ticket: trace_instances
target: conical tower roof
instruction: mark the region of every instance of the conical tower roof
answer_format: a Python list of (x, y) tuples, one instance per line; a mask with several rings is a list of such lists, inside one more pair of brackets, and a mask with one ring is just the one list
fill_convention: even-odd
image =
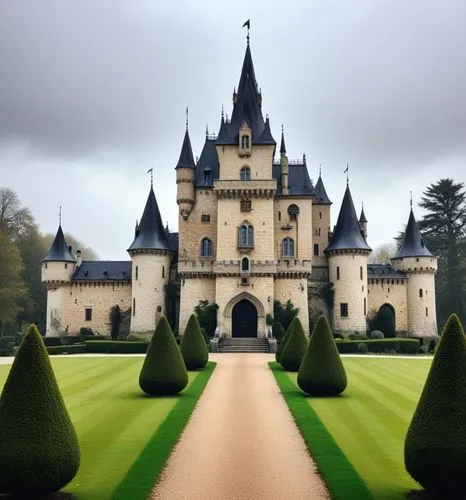
[(195, 169), (195, 165), (193, 153), (190, 139), (187, 127), (186, 130), (181, 150), (179, 159), (177, 164), (176, 169), (183, 168), (190, 168)]
[(70, 249), (66, 242), (62, 228), (60, 224), (54, 240), (51, 247), (42, 262), (51, 262), (55, 261), (64, 262), (76, 262), (76, 260), (71, 253)]
[(281, 141), (280, 150), (281, 155), (286, 153), (286, 149), (284, 137), (284, 132), (282, 127)]
[(364, 208), (362, 207), (360, 216), (359, 221), (361, 223), (366, 223), (368, 222), (364, 212)]
[(403, 242), (394, 258), (394, 259), (406, 257), (432, 257), (432, 255), (425, 245), (413, 213), (411, 208), (408, 222), (406, 228)]
[(325, 205), (325, 204), (329, 205), (332, 204), (326, 192), (322, 179), (321, 175), (319, 173), (319, 177), (315, 187), (316, 195), (316, 197), (314, 201), (314, 204), (321, 205)]
[(157, 203), (152, 185), (149, 194), (142, 217), (141, 218), (135, 238), (128, 250), (130, 252), (137, 250), (170, 250), (167, 232), (164, 227)]
[(325, 251), (325, 253), (338, 250), (361, 250), (369, 252), (372, 250), (365, 241), (361, 233), (361, 229), (359, 224), (349, 186), (347, 186), (334, 232), (331, 240)]

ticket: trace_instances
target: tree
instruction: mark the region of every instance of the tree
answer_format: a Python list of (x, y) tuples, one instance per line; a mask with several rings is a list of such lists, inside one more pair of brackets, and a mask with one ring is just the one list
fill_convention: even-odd
[(26, 293), (26, 289), (23, 281), (21, 277), (22, 265), (20, 254), (17, 248), (9, 239), (5, 231), (0, 230), (0, 324), (3, 330), (4, 325), (14, 323), (17, 315), (21, 309), (21, 305)]
[(286, 371), (298, 371), (308, 346), (308, 340), (306, 337), (302, 324), (298, 317), (295, 317), (292, 322), (289, 328), (290, 331), (289, 338), (280, 356), (280, 363)]
[[(98, 257), (95, 251), (90, 247), (86, 245), (81, 241), (69, 233), (65, 233), (65, 238), (68, 245), (72, 247), (73, 255), (77, 250), (81, 250), (81, 256), (82, 260), (98, 260)], [(47, 233), (42, 235), (47, 251), (51, 246), (56, 235), (51, 233)]]
[(392, 307), (387, 304), (383, 304), (380, 308), (377, 314), (375, 322), (375, 326), (374, 330), (379, 330), (383, 333), (385, 338), (392, 338), (396, 336), (395, 315)]
[(109, 321), (112, 339), (117, 339), (120, 332), (120, 327), (122, 323), (123, 317), (121, 310), (118, 304), (110, 307), (109, 317)]
[(20, 199), (14, 191), (8, 188), (0, 187), (0, 231), (3, 231), (13, 243), (19, 236), (28, 232), (31, 227), (36, 227), (33, 217), (29, 208), (23, 207), (21, 205)]
[(188, 373), (181, 353), (169, 324), (165, 316), (161, 316), (149, 345), (139, 378), (139, 385), (144, 392), (150, 395), (166, 395), (175, 394), (183, 390), (186, 386), (188, 382)]
[(57, 491), (70, 482), (77, 473), (80, 462), (80, 453), (78, 439), (74, 428), (61, 396), (47, 352), (39, 332), (35, 326), (31, 325), (18, 351), (4, 387), (0, 400), (0, 486), (0, 492), (34, 498)]
[(294, 307), (290, 299), (283, 305), (279, 300), (274, 300), (274, 321), (282, 324), (285, 331), (287, 331), (291, 323), (298, 313), (299, 309)]
[(406, 436), (404, 452), (406, 469), (410, 475), (426, 489), (436, 491), (444, 498), (456, 495), (460, 498), (466, 498), (466, 476), (464, 472), (466, 468), (466, 427), (463, 422), (466, 411), (466, 340), (462, 326), (458, 316), (453, 314), (448, 320), (436, 350), (432, 364), (421, 395)]
[(215, 331), (217, 324), (217, 311), (219, 307), (216, 303), (211, 303), (207, 300), (199, 300), (198, 306), (195, 306), (194, 310), (201, 328), (205, 333), (206, 336), (210, 338), (214, 336)]
[(201, 331), (196, 315), (192, 314), (189, 319), (183, 336), (181, 341), (180, 348), (187, 370), (194, 370), (203, 368), (206, 364), (208, 360), (208, 351), (206, 343)]
[(368, 264), (383, 263), (390, 263), (390, 259), (396, 254), (397, 249), (397, 245), (394, 243), (387, 243), (377, 247), (373, 250), (368, 258)]
[(339, 394), (345, 390), (347, 385), (347, 379), (345, 370), (329, 325), (325, 316), (321, 316), (317, 322), (316, 326), (311, 336), (310, 342), (299, 369), (297, 381), (299, 387), (305, 392), (311, 395), (320, 396), (334, 396)]

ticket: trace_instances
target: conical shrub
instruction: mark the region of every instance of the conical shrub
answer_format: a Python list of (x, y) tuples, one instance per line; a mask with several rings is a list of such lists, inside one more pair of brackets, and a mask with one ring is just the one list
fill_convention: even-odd
[(31, 325), (22, 342), (8, 376), (0, 400), (0, 492), (31, 498), (37, 495), (45, 495), (59, 490), (71, 481), (78, 471), (80, 460), (80, 450), (77, 436), (61, 395), (41, 336), (35, 325)]
[(151, 395), (165, 395), (176, 394), (185, 388), (188, 382), (188, 376), (186, 367), (181, 353), (169, 324), (165, 316), (162, 316), (157, 325), (153, 336), (149, 345), (139, 378), (139, 385), (144, 392)]
[(280, 363), (286, 371), (298, 371), (303, 358), (308, 346), (308, 342), (303, 327), (299, 318), (295, 317), (289, 327), (290, 333), (289, 338), (280, 356)]
[(321, 316), (318, 321), (311, 336), (310, 342), (299, 369), (297, 380), (298, 386), (305, 392), (311, 395), (320, 396), (334, 396), (339, 394), (345, 390), (347, 385), (347, 379), (344, 367), (342, 362), (329, 325), (325, 316)]
[(439, 343), (423, 390), (407, 433), (404, 450), (405, 464), (408, 473), (427, 490), (436, 491), (444, 498), (451, 496), (466, 498), (466, 427), (465, 423), (466, 413), (466, 341), (463, 329), (458, 317), (454, 314), (448, 319)]
[(201, 331), (199, 323), (195, 314), (192, 314), (189, 319), (180, 345), (180, 348), (187, 370), (194, 370), (203, 368), (206, 364), (208, 360), (208, 351), (205, 339)]
[(282, 339), (278, 341), (276, 355), (275, 353), (275, 358), (278, 363), (280, 363), (280, 361), (281, 355), (290, 337), (291, 331), (291, 322), (290, 325), (287, 330), (285, 334), (282, 338)]

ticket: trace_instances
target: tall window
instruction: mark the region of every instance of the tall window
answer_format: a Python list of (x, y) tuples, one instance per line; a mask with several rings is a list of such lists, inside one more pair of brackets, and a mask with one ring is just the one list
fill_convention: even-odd
[(249, 135), (243, 135), (241, 138), (241, 149), (249, 149)]
[(91, 321), (92, 319), (92, 308), (85, 308), (85, 321)]
[(343, 317), (348, 317), (348, 303), (340, 303), (340, 316)]
[(133, 305), (132, 312), (134, 318), (136, 311), (136, 300), (137, 299), (133, 298)]
[(242, 167), (240, 171), (240, 180), (246, 181), (250, 180), (250, 168), (248, 167)]
[(249, 259), (246, 257), (244, 257), (241, 262), (241, 271), (244, 272), (248, 272), (249, 270)]
[(363, 268), (364, 267), (360, 266), (360, 279), (363, 280)]
[(319, 254), (319, 244), (314, 244), (314, 256), (318, 256)]
[(340, 268), (338, 265), (336, 271), (337, 276), (337, 280), (341, 279), (340, 278)]
[(288, 211), (289, 217), (291, 221), (295, 221), (297, 220), (297, 216), (299, 213), (299, 208), (297, 205), (293, 204), (288, 207)]
[(210, 185), (211, 183), (211, 170), (209, 169), (204, 169), (204, 184), (206, 185)]
[(135, 279), (138, 280), (138, 266), (136, 266), (135, 269)]
[(285, 238), (282, 240), (281, 247), (281, 252), (282, 256), (287, 257), (293, 257), (295, 252), (294, 251), (294, 240), (290, 238)]
[(238, 246), (241, 247), (252, 247), (254, 246), (254, 242), (253, 227), (247, 223), (245, 223), (240, 226), (239, 230), (238, 239)]
[(211, 257), (212, 255), (212, 241), (208, 238), (204, 238), (201, 242), (201, 257)]
[(419, 297), (422, 298), (423, 296), (423, 289), (419, 289)]

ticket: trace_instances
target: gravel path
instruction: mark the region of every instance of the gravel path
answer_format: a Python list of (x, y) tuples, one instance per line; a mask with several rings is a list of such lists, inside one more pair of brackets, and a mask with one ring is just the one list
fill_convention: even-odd
[(282, 397), (267, 363), (273, 357), (268, 354), (221, 354), (210, 356), (218, 364), (180, 440), (172, 454), (158, 484), (152, 492), (151, 499), (182, 500), (243, 500), (276, 499), (284, 500), (327, 499), (329, 496)]

